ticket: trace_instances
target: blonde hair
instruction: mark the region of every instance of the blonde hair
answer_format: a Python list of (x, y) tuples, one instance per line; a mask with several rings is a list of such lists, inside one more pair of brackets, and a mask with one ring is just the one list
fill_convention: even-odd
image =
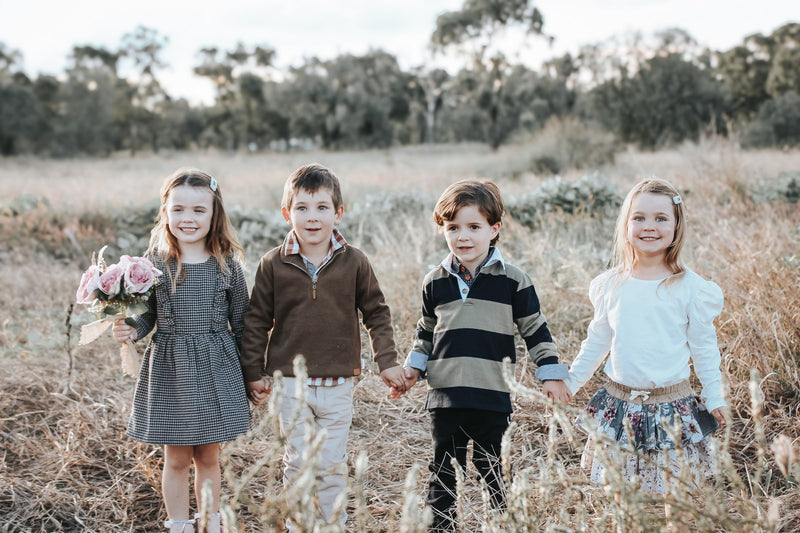
[(180, 168), (165, 180), (160, 191), (160, 207), (156, 223), (151, 232), (150, 240), (147, 252), (149, 256), (159, 256), (169, 265), (175, 265), (174, 277), (171, 268), (167, 268), (173, 288), (185, 280), (185, 275), (180, 258), (180, 249), (178, 241), (169, 230), (166, 208), (170, 193), (176, 188), (183, 185), (208, 189), (213, 195), (212, 207), (213, 209), (210, 228), (205, 240), (206, 249), (214, 256), (222, 272), (227, 275), (230, 271), (227, 261), (228, 256), (239, 262), (243, 261), (244, 251), (238, 240), (235, 229), (225, 211), (221, 189), (215, 179), (207, 173), (195, 168)]
[(686, 214), (682, 196), (678, 189), (667, 180), (652, 177), (639, 182), (630, 190), (623, 203), (617, 220), (613, 242), (611, 269), (625, 277), (629, 277), (636, 262), (635, 250), (629, 241), (627, 235), (628, 225), (634, 198), (641, 193), (646, 193), (668, 197), (672, 206), (675, 219), (675, 230), (673, 240), (666, 250), (665, 263), (672, 274), (665, 282), (670, 283), (685, 275), (686, 268), (682, 262), (680, 255), (685, 242), (686, 230)]
[[(486, 218), (489, 225), (493, 225), (501, 221), (504, 210), (504, 205), (499, 188), (492, 181), (460, 180), (450, 185), (442, 194), (435, 205), (433, 215), (434, 221), (440, 228), (444, 226), (445, 222), (453, 220), (461, 208), (469, 206), (476, 206), (481, 214)], [(491, 241), (489, 246), (494, 246), (499, 239), (500, 232)]]

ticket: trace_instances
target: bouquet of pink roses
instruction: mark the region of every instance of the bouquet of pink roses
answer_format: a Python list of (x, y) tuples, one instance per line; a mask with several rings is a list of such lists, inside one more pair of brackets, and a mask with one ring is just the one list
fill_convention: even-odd
[[(116, 319), (123, 318), (127, 324), (135, 328), (136, 324), (132, 317), (147, 311), (146, 301), (152, 296), (153, 288), (162, 272), (158, 269), (146, 258), (123, 255), (117, 264), (107, 265), (103, 257), (106, 245), (97, 253), (97, 259), (92, 258), (92, 265), (83, 273), (76, 295), (77, 304), (89, 304), (89, 310), (97, 316), (98, 320), (82, 326), (79, 344), (84, 345), (98, 338)], [(123, 371), (132, 376), (138, 376), (139, 358), (132, 342), (128, 341), (120, 350)]]

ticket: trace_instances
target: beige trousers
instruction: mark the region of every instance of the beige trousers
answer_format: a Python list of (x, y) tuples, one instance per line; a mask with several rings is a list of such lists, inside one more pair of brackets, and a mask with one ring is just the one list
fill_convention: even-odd
[[(320, 516), (329, 522), (333, 512), (334, 504), (338, 496), (346, 489), (348, 469), (347, 464), (347, 440), (353, 416), (353, 401), (354, 379), (347, 379), (343, 384), (331, 386), (310, 386), (294, 378), (285, 378), (286, 392), (281, 407), (281, 429), (288, 442), (284, 454), (284, 486), (290, 487), (300, 475), (303, 463), (303, 454), (305, 447), (305, 419), (311, 419), (315, 431), (326, 430), (327, 436), (319, 457), (319, 471), (322, 479), (317, 487), (318, 512)], [(293, 427), (288, 427), (298, 405), (297, 385), (306, 388), (306, 397), (297, 422)], [(340, 517), (341, 524), (345, 523), (347, 517), (344, 511)]]

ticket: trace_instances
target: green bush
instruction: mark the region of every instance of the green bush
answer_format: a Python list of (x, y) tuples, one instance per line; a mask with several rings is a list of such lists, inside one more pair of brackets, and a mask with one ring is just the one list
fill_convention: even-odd
[(791, 203), (797, 203), (800, 199), (800, 171), (781, 173), (778, 177), (769, 179), (762, 179), (755, 183), (750, 189), (750, 198), (756, 202), (770, 202), (783, 201)]
[(768, 101), (761, 105), (755, 118), (746, 128), (742, 137), (742, 147), (749, 148), (779, 146), (786, 146), (791, 147), (800, 145), (800, 95), (795, 92), (789, 92), (779, 97)]
[(537, 227), (545, 215), (562, 213), (603, 217), (615, 217), (623, 198), (596, 172), (582, 176), (574, 182), (567, 181), (558, 176), (547, 180), (534, 190), (509, 200), (506, 205), (508, 215), (527, 227)]
[(613, 163), (618, 147), (615, 136), (593, 123), (582, 122), (578, 119), (569, 117), (565, 118), (553, 117), (547, 121), (543, 129), (531, 139), (531, 153), (529, 169), (538, 175), (552, 175), (572, 169), (593, 169)]

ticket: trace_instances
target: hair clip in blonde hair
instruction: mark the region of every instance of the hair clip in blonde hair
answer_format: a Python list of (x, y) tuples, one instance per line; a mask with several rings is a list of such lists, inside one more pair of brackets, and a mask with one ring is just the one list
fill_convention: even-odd
[(217, 191), (218, 185), (218, 184), (215, 178), (211, 176), (209, 186), (212, 191), (215, 192)]
[(674, 204), (677, 205), (682, 203), (682, 199), (680, 195), (674, 195), (672, 199)]

